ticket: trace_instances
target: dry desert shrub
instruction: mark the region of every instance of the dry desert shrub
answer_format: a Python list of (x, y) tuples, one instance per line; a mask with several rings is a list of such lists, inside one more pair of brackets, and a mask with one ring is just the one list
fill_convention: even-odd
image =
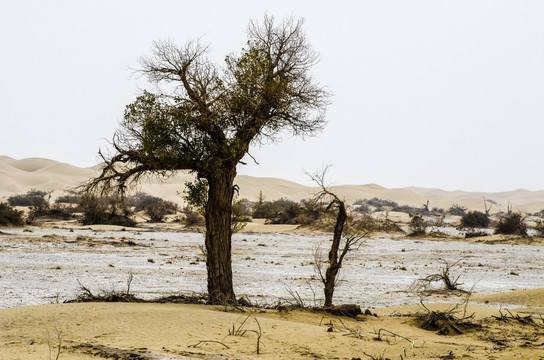
[(490, 220), (488, 215), (479, 211), (470, 211), (461, 217), (460, 223), (461, 221), (461, 227), (466, 228), (486, 228), (490, 225)]
[(21, 226), (24, 224), (23, 217), (23, 212), (18, 210), (6, 203), (0, 203), (0, 226)]
[(527, 236), (527, 225), (525, 221), (525, 217), (520, 213), (509, 213), (507, 216), (501, 219), (496, 223), (495, 228), (495, 234), (514, 235)]
[(137, 223), (128, 216), (133, 214), (122, 197), (113, 195), (100, 197), (86, 194), (82, 197), (79, 205), (83, 213), (82, 223), (85, 225), (101, 224), (110, 225), (133, 226)]
[(433, 284), (438, 283), (443, 285), (443, 290), (451, 291), (458, 290), (460, 285), (463, 285), (459, 281), (460, 275), (456, 276), (456, 277), (451, 274), (451, 269), (459, 264), (461, 260), (458, 260), (452, 263), (450, 263), (443, 259), (439, 259), (444, 265), (440, 272), (426, 276), (426, 277), (418, 279), (412, 284), (410, 288), (414, 291), (420, 293), (427, 293), (437, 291), (436, 288), (433, 288)]
[(80, 200), (81, 200), (82, 194), (80, 191), (74, 190), (68, 190), (56, 199), (55, 202), (57, 204), (71, 204), (75, 205), (79, 204)]
[(538, 221), (535, 227), (536, 235), (537, 236), (543, 238), (544, 238), (544, 223), (541, 219), (540, 221)]
[(467, 209), (457, 204), (453, 204), (447, 211), (448, 214), (456, 216), (462, 216), (466, 214), (466, 211)]
[(45, 198), (48, 194), (48, 192), (31, 189), (25, 194), (19, 195), (15, 195), (8, 198), (8, 203), (12, 206), (25, 206), (29, 207), (31, 206), (35, 208), (46, 207), (48, 204)]
[(298, 203), (291, 200), (281, 198), (273, 201), (264, 201), (262, 197), (253, 205), (252, 214), (252, 218), (265, 218), (267, 224), (292, 224), (311, 225), (317, 222), (321, 217), (325, 210), (323, 205), (321, 202), (314, 199), (304, 200)]
[(183, 208), (182, 212), (184, 216), (182, 220), (181, 220), (185, 227), (189, 227), (202, 226), (204, 225), (204, 218), (199, 212), (195, 211), (192, 207), (188, 206), (184, 207), (186, 208)]
[(138, 193), (138, 194), (131, 196), (127, 198), (127, 205), (134, 208), (136, 212), (140, 211), (144, 211), (149, 217), (151, 222), (162, 222), (167, 214), (168, 215), (175, 214), (178, 210), (178, 205), (170, 201), (165, 200), (158, 197), (152, 196), (145, 193)]
[(422, 215), (420, 214), (410, 214), (411, 219), (409, 224), (410, 232), (409, 236), (415, 236), (424, 235), (426, 231), (426, 227), (427, 225)]

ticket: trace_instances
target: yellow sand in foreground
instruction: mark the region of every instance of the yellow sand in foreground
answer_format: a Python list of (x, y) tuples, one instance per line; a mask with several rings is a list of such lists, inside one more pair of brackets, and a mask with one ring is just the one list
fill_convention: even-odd
[[(328, 359), (376, 358), (411, 359), (461, 358), (484, 359), (510, 359), (514, 358), (539, 359), (544, 352), (544, 328), (531, 325), (522, 325), (515, 321), (504, 322), (492, 318), (480, 321), (484, 328), (468, 329), (464, 334), (452, 336), (439, 335), (434, 331), (423, 330), (415, 326), (414, 318), (409, 316), (391, 316), (386, 314), (414, 313), (415, 308), (392, 308), (379, 310), (380, 317), (363, 316), (361, 321), (312, 311), (271, 311), (241, 312), (223, 307), (196, 305), (162, 304), (83, 303), (79, 304), (60, 304), (6, 309), (0, 311), (0, 359), (47, 359), (50, 344), (54, 360), (60, 334), (62, 349), (59, 359), (101, 359), (116, 353), (117, 359), (130, 359), (121, 355), (127, 352), (139, 352), (151, 359)], [(487, 315), (498, 315), (498, 310), (480, 306), (469, 306), (468, 311)], [(260, 354), (256, 354), (258, 343)]]

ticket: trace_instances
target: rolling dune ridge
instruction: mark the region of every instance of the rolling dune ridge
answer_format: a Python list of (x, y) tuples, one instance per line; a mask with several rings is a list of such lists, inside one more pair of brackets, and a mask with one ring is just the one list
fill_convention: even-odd
[[(334, 186), (333, 190), (350, 204), (359, 199), (378, 197), (383, 199), (396, 201), (401, 205), (421, 206), (429, 200), (429, 207), (448, 208), (453, 204), (458, 204), (472, 210), (483, 210), (483, 197), (498, 203), (493, 207), (497, 210), (504, 210), (510, 202), (515, 210), (525, 212), (536, 212), (544, 208), (544, 191), (532, 191), (521, 189), (511, 191), (492, 193), (441, 190), (415, 187), (389, 189), (375, 184), (345, 185)], [(63, 191), (76, 187), (90, 178), (99, 174), (99, 167), (81, 168), (52, 160), (40, 158), (31, 158), (18, 160), (5, 156), (0, 156), (0, 200), (5, 200), (10, 196), (24, 193), (31, 189), (47, 191), (53, 190), (53, 197), (60, 195)], [(311, 197), (316, 189), (287, 180), (267, 177), (263, 178), (240, 175), (235, 179), (240, 188), (240, 197), (254, 201), (258, 199), (261, 191), (266, 200), (284, 198), (297, 201)], [(173, 176), (163, 180), (152, 176), (134, 188), (133, 191), (141, 191), (176, 202), (181, 202), (185, 182), (191, 180), (194, 176), (181, 172)]]

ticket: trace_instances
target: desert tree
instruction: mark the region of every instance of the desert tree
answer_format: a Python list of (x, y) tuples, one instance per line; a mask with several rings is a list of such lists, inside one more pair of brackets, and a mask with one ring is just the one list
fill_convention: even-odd
[(154, 92), (146, 91), (126, 108), (123, 120), (113, 138), (111, 156), (100, 152), (104, 162), (101, 174), (86, 185), (88, 191), (122, 191), (146, 175), (169, 176), (182, 169), (196, 174), (196, 181), (205, 184), (207, 190), (204, 209), (206, 227), (205, 242), (207, 253), (207, 278), (209, 303), (236, 302), (232, 281), (231, 256), (231, 223), (232, 203), (237, 187), (234, 183), (238, 165), (249, 152), (252, 145), (276, 140), (282, 132), (289, 131), (296, 135), (313, 135), (324, 127), (324, 113), (329, 97), (329, 92), (312, 78), (310, 71), (319, 59), (309, 44), (303, 30), (303, 21), (292, 18), (276, 23), (273, 17), (265, 15), (262, 21), (250, 21), (247, 30), (247, 44), (239, 53), (226, 56), (224, 66), (216, 65), (207, 58), (208, 47), (201, 45), (199, 41), (191, 41), (180, 47), (171, 41), (158, 41), (154, 43), (151, 55), (141, 59), (140, 73), (153, 84)]
[[(328, 202), (327, 211), (332, 211), (336, 213), (336, 218), (334, 223), (332, 243), (328, 255), (328, 259), (324, 262), (318, 249), (316, 249), (314, 263), (317, 271), (324, 286), (324, 294), (325, 298), (324, 307), (332, 307), (332, 302), (335, 289), (338, 282), (338, 274), (341, 268), (346, 255), (360, 245), (363, 239), (365, 239), (373, 230), (371, 226), (359, 227), (350, 219), (346, 207), (345, 202), (336, 195), (325, 183), (325, 178), (329, 167), (327, 166), (323, 170), (312, 173), (307, 173), (310, 179), (317, 184), (319, 189), (314, 198), (315, 200)], [(323, 261), (326, 265), (325, 273), (323, 273)]]

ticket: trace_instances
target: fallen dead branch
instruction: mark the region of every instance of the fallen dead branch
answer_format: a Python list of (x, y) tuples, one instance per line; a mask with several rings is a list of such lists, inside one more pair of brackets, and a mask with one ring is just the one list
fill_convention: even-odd
[(376, 333), (377, 335), (376, 340), (381, 341), (382, 339), (381, 337), (383, 332), (384, 333), (388, 336), (397, 337), (410, 343), (410, 344), (413, 349), (414, 341), (409, 338), (405, 337), (386, 329), (382, 328), (380, 328)]
[(372, 360), (385, 360), (389, 359), (385, 357), (385, 350), (381, 353), (383, 354), (375, 355), (368, 354), (365, 352), (363, 352), (363, 354)]
[(481, 327), (479, 324), (469, 321), (474, 318), (474, 313), (466, 317), (466, 301), (462, 317), (457, 318), (455, 315), (459, 313), (459, 303), (444, 311), (436, 310), (432, 311), (424, 304), (422, 299), (420, 299), (420, 303), (427, 313), (420, 314), (422, 313), (415, 314), (416, 322), (419, 327), (426, 330), (435, 331), (440, 335), (456, 335), (463, 334), (466, 330)]
[[(503, 313), (501, 308), (499, 310), (500, 316), (491, 316), (495, 319), (503, 322), (507, 324), (512, 321), (515, 321), (523, 325), (531, 325), (540, 328), (544, 328), (544, 325), (540, 325), (541, 324), (536, 323), (534, 319), (531, 315), (524, 316), (520, 316), (519, 314), (514, 315), (509, 309), (505, 309), (507, 313)], [(544, 324), (544, 320), (543, 319), (543, 324)]]
[(171, 295), (153, 299), (144, 299), (136, 296), (130, 292), (130, 287), (133, 280), (133, 274), (130, 272), (127, 279), (127, 289), (125, 292), (115, 291), (102, 291), (101, 294), (95, 294), (78, 280), (79, 288), (79, 294), (77, 294), (76, 298), (64, 301), (64, 303), (93, 302), (117, 302), (140, 303), (167, 303), (190, 304), (205, 304), (207, 300), (207, 296), (202, 294), (184, 295)]
[(121, 349), (98, 345), (84, 343), (76, 345), (71, 348), (94, 357), (98, 357), (107, 359), (130, 360), (151, 360), (152, 358), (145, 354), (139, 352), (129, 351)]
[(215, 343), (219, 344), (223, 346), (227, 349), (231, 349), (227, 345), (219, 341), (213, 340), (200, 340), (202, 341), (198, 341), (196, 344), (188, 345), (189, 348), (196, 348), (200, 345), (206, 343)]

